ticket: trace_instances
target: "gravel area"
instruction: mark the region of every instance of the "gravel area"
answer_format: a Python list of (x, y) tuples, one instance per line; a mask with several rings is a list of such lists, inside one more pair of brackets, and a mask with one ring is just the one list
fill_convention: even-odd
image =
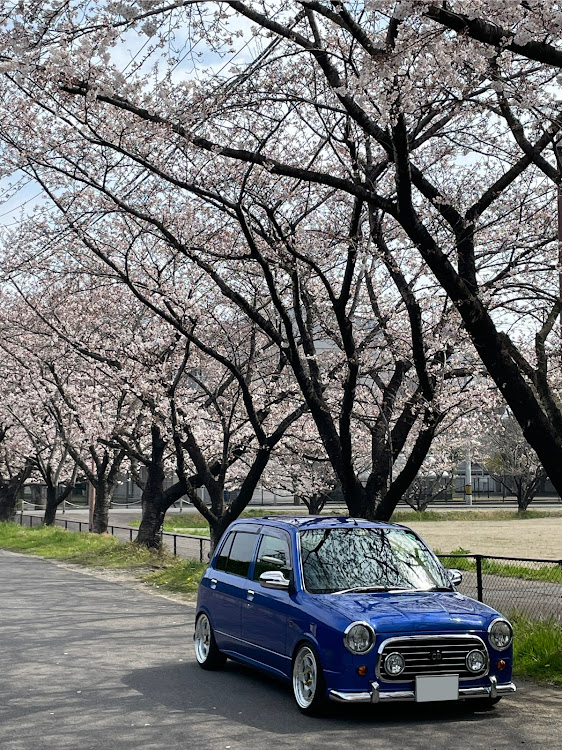
[(562, 561), (562, 516), (537, 519), (502, 521), (461, 521), (415, 522), (407, 524), (413, 529), (434, 549), (442, 553), (448, 553), (461, 548), (475, 554), (554, 560)]

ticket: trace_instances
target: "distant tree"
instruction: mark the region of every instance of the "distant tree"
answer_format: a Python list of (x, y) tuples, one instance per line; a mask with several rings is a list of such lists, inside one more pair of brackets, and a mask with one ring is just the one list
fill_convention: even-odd
[(517, 500), (518, 511), (525, 511), (534, 498), (538, 489), (547, 477), (546, 473), (536, 454), (528, 445), (516, 420), (509, 413), (495, 419), (492, 428), (488, 432), (486, 441), (488, 455), (483, 462), (489, 474), (505, 488), (508, 493), (514, 495)]

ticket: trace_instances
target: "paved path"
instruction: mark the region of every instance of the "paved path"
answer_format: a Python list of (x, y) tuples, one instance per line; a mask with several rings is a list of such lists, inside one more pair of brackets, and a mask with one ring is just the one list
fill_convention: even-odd
[(522, 684), (518, 693), (488, 712), (479, 713), (462, 704), (440, 706), (350, 707), (333, 705), (328, 718), (308, 719), (296, 710), (288, 687), (229, 662), (222, 672), (204, 673), (195, 665), (192, 654), (193, 606), (139, 591), (128, 585), (110, 582), (46, 561), (0, 551), (0, 747), (4, 750), (266, 750), (339, 750), (351, 746), (356, 750), (512, 750), (516, 748), (562, 750), (562, 690)]

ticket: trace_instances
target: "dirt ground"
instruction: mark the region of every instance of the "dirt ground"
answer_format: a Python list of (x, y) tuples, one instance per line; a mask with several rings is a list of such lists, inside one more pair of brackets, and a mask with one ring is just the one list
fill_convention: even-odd
[(506, 521), (470, 521), (413, 522), (408, 524), (435, 550), (441, 553), (447, 553), (462, 548), (474, 554), (483, 554), (514, 557), (533, 558), (562, 561), (562, 517)]

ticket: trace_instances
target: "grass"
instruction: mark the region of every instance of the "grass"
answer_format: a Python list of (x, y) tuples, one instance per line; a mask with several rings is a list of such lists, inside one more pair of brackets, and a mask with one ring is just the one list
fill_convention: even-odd
[(412, 511), (395, 511), (390, 520), (394, 523), (430, 522), (449, 521), (461, 521), (465, 522), (484, 521), (512, 521), (556, 517), (562, 517), (562, 511), (553, 509), (554, 510), (529, 510), (522, 512), (507, 510), (478, 510), (438, 511), (426, 511), (422, 512)]
[[(91, 567), (128, 570), (138, 579), (160, 589), (182, 594), (192, 599), (206, 565), (173, 557), (167, 554), (156, 554), (130, 543), (122, 542), (110, 536), (67, 531), (58, 527), (41, 527), (27, 528), (14, 524), (0, 523), (0, 548)], [(562, 623), (556, 620), (536, 621), (522, 615), (514, 614), (512, 618), (515, 636), (514, 643), (514, 676), (552, 684), (562, 687)], [(458, 563), (467, 561), (458, 560), (454, 567), (461, 567)], [(466, 554), (465, 550), (457, 550), (458, 554)]]
[[(562, 568), (556, 561), (551, 565), (543, 565), (534, 568), (530, 567), (531, 563), (527, 565), (519, 565), (506, 561), (502, 562), (483, 558), (482, 563), (482, 573), (491, 574), (504, 577), (555, 583), (562, 583)], [(437, 552), (443, 565), (449, 568), (455, 568), (459, 570), (472, 571), (476, 570), (476, 562), (472, 558), (456, 557), (456, 555), (471, 555), (470, 551), (460, 548), (449, 553), (450, 557)]]
[(545, 682), (562, 687), (562, 622), (554, 620), (535, 621), (523, 615), (515, 615), (511, 619), (514, 629), (514, 672), (517, 677), (529, 679), (538, 682)]
[(16, 524), (0, 523), (0, 548), (81, 565), (87, 567), (128, 570), (139, 580), (153, 585), (162, 589), (184, 594), (192, 594), (196, 592), (201, 575), (206, 566), (196, 562), (181, 559), (166, 553), (155, 553), (132, 543), (125, 543), (111, 536), (68, 531), (58, 527), (43, 527), (25, 528)]

